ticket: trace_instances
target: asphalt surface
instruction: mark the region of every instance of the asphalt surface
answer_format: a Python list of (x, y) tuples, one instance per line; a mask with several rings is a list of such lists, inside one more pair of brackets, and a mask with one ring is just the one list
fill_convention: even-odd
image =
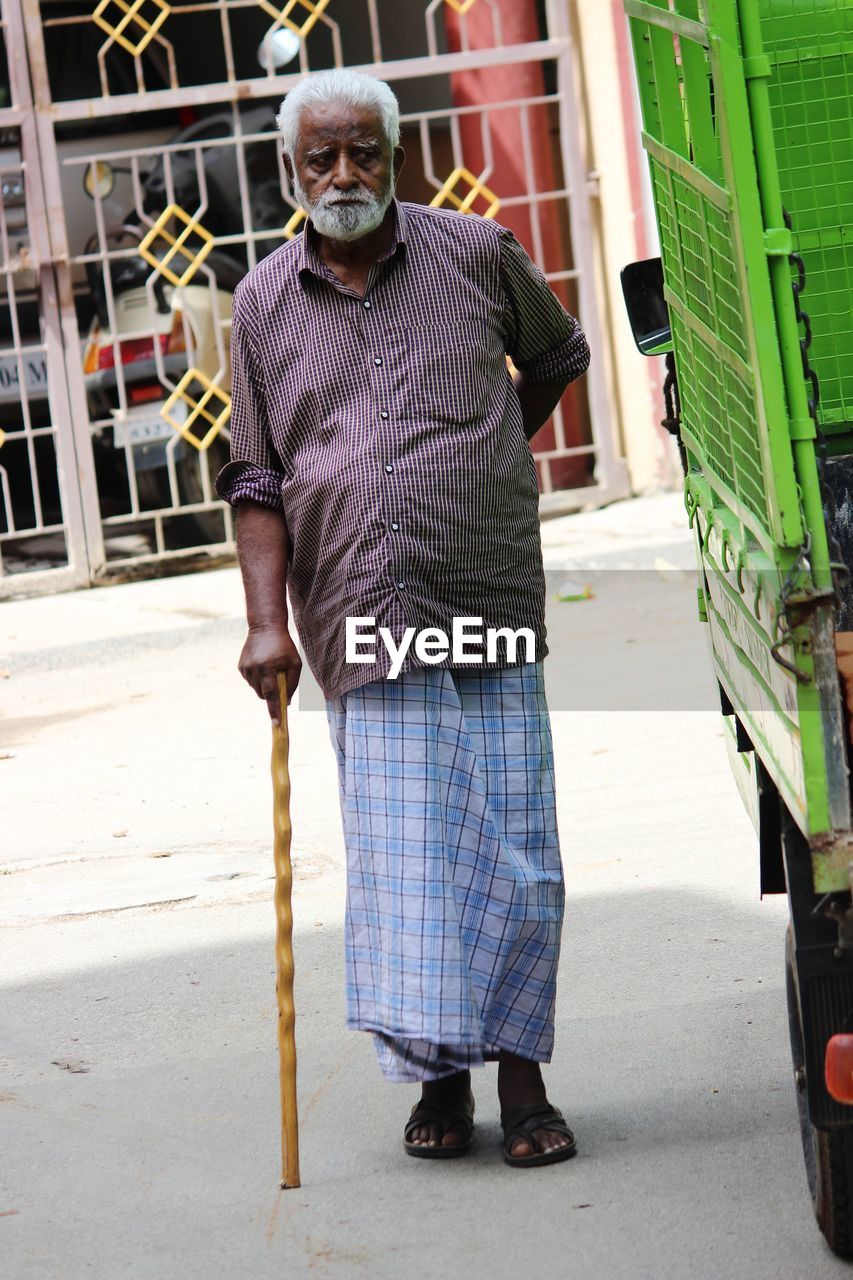
[(782, 900), (759, 901), (757, 846), (729, 773), (700, 626), (690, 605), (690, 549), (677, 501), (666, 497), (545, 524), (543, 537), (555, 584), (594, 578), (591, 599), (550, 605), (552, 700), (561, 829), (568, 889), (555, 1054), (546, 1082), (578, 1134), (578, 1158), (544, 1170), (516, 1171), (501, 1164), (494, 1067), (477, 1074), (477, 1146), (469, 1158), (450, 1164), (409, 1160), (400, 1149), (401, 1127), (417, 1091), (382, 1081), (367, 1038), (343, 1029), (342, 959), (343, 855), (333, 757), (322, 712), (291, 712), (302, 1189), (278, 1190), (278, 1115), (271, 893), (269, 734), (264, 711), (235, 674), (242, 629), (239, 578), (230, 570), (0, 606), (0, 855), (2, 1078), (0, 1085), (0, 1259), (9, 1280), (316, 1277), (577, 1276), (589, 1280), (816, 1280), (849, 1274), (828, 1252), (812, 1220), (799, 1143), (785, 1016)]

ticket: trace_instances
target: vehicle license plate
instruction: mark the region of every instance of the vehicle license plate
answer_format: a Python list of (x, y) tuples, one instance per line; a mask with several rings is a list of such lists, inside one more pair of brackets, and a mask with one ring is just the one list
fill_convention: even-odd
[[(125, 417), (116, 416), (114, 420), (114, 443), (117, 448), (144, 444), (171, 439), (175, 433), (174, 428), (161, 416), (160, 411), (165, 401), (161, 401), (129, 410)], [(177, 422), (183, 422), (187, 415), (187, 405), (180, 401), (175, 405), (171, 414)]]
[(23, 369), (24, 385), (29, 399), (45, 398), (47, 391), (47, 367), (44, 353), (24, 350), (21, 355), (20, 363), (15, 355), (0, 356), (0, 401), (6, 402), (21, 398), (21, 373)]

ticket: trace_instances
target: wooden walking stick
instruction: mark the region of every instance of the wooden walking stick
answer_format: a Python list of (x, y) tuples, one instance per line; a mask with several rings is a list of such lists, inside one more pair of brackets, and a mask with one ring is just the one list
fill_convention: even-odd
[(295, 1010), (293, 990), (294, 964), (292, 941), (293, 918), (291, 896), (292, 889), (290, 795), (290, 784), (288, 764), (287, 690), (285, 674), (279, 672), (278, 681), (281, 714), (280, 725), (273, 725), (273, 737), (271, 766), (273, 791), (276, 941), (276, 989), (278, 1008), (278, 1038), (281, 1105), (282, 1168), (281, 1184), (284, 1189), (300, 1187), (298, 1141), (297, 1084), (297, 1065), (295, 1035)]

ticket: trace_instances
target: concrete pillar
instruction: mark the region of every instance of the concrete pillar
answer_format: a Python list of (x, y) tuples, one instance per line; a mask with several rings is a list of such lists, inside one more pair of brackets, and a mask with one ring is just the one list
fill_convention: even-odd
[(622, 299), (619, 272), (626, 263), (657, 254), (655, 227), (650, 223), (644, 189), (646, 160), (640, 148), (640, 115), (636, 96), (629, 36), (621, 0), (564, 0), (570, 7), (578, 47), (589, 162), (598, 191), (599, 279), (603, 313), (610, 342), (611, 390), (633, 491), (640, 494), (681, 484), (681, 472), (672, 440), (658, 423), (663, 415), (662, 360), (642, 357), (633, 344)]

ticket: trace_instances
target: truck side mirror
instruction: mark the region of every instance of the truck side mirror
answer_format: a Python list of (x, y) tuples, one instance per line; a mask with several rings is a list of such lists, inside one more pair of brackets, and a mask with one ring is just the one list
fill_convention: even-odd
[(621, 283), (630, 325), (635, 343), (642, 355), (649, 356), (665, 354), (672, 350), (672, 338), (667, 304), (665, 299), (662, 263), (659, 257), (628, 264), (621, 272)]

